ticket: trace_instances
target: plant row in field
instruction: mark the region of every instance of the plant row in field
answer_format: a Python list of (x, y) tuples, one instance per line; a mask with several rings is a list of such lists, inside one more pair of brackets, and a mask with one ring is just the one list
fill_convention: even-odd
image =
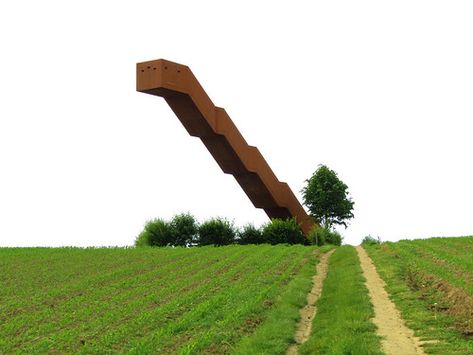
[(471, 256), (473, 252), (473, 236), (462, 238), (435, 238), (423, 240), (405, 240), (395, 243), (384, 243), (380, 245), (365, 246), (368, 252), (385, 282), (392, 297), (410, 326), (415, 330), (417, 335), (426, 340), (426, 350), (433, 353), (473, 353), (473, 285), (473, 265)]
[[(245, 259), (241, 251), (236, 254), (229, 253), (216, 259), (216, 263), (209, 261), (205, 254), (201, 254), (202, 262), (193, 259), (187, 260), (186, 264), (175, 264), (171, 269), (163, 267), (155, 272), (132, 280), (130, 285), (121, 278), (112, 283), (110, 288), (102, 288), (84, 293), (79, 297), (71, 297), (72, 303), (67, 300), (56, 307), (59, 317), (48, 319), (47, 327), (55, 326), (64, 329), (73, 320), (62, 315), (74, 311), (74, 320), (80, 323), (82, 319), (87, 327), (94, 326), (106, 329), (109, 325), (129, 319), (136, 313), (141, 313), (141, 306), (148, 304), (154, 308), (164, 304), (173, 297), (175, 292), (185, 293), (181, 288), (174, 288), (174, 284), (179, 285), (181, 281), (186, 283), (186, 291), (191, 289), (187, 283), (200, 286), (200, 282), (208, 276), (208, 272), (223, 273), (228, 269), (233, 270)], [(37, 312), (33, 315), (42, 318), (43, 314)], [(34, 330), (41, 332), (41, 325)], [(221, 279), (217, 277), (213, 282), (217, 282)], [(53, 329), (55, 336), (59, 336), (57, 332)], [(193, 273), (195, 267), (199, 272)], [(124, 304), (118, 308), (116, 304)], [(161, 287), (155, 289), (156, 284)], [(99, 322), (95, 325), (95, 318)], [(28, 319), (28, 323), (35, 319)], [(72, 322), (73, 328), (76, 323)], [(180, 270), (177, 274), (176, 269)]]
[[(289, 322), (293, 326), (274, 333), (274, 337), (285, 339), (278, 348), (285, 349), (290, 342), (298, 312), (310, 287), (310, 280), (319, 249), (300, 246), (231, 246), (223, 248), (152, 248), (91, 250), (75, 249), (47, 249), (25, 250), (25, 256), (19, 251), (0, 250), (9, 258), (9, 266), (2, 275), (10, 289), (3, 293), (0, 315), (0, 353), (16, 351), (31, 353), (58, 352), (79, 352), (88, 353), (121, 352), (143, 353), (152, 352), (190, 352), (213, 351), (219, 353), (237, 351), (243, 338), (251, 337), (257, 329), (274, 328), (280, 313), (290, 314)], [(15, 297), (13, 290), (16, 281), (25, 284), (32, 282), (36, 287), (27, 288), (20, 297)], [(23, 264), (40, 265), (39, 271), (22, 269), (19, 274), (14, 268)], [(76, 276), (65, 280), (63, 274)], [(63, 268), (59, 267), (63, 250)], [(42, 284), (40, 280), (48, 280), (49, 284)]]

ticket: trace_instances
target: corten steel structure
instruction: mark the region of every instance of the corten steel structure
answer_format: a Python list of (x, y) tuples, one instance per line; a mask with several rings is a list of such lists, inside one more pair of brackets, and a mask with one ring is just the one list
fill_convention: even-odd
[(137, 91), (163, 97), (191, 136), (199, 137), (225, 173), (232, 174), (257, 209), (262, 207), (270, 218), (286, 218), (295, 217), (306, 236), (314, 226), (314, 221), (305, 211), (287, 184), (279, 181), (257, 148), (248, 145), (224, 109), (214, 105), (193, 74), (187, 66), (160, 59), (137, 64)]

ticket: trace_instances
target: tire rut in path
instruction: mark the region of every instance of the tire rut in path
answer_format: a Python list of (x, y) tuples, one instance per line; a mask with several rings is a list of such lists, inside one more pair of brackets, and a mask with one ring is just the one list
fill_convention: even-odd
[(373, 322), (378, 328), (377, 334), (383, 338), (381, 342), (383, 351), (389, 355), (396, 355), (425, 354), (421, 346), (420, 340), (414, 336), (414, 332), (406, 326), (394, 304), (389, 298), (388, 294), (385, 290), (385, 284), (378, 274), (374, 265), (365, 250), (360, 245), (356, 249), (358, 254), (368, 290), (374, 309), (374, 315)]
[(294, 338), (296, 343), (291, 345), (287, 350), (286, 355), (297, 355), (299, 346), (308, 340), (311, 334), (312, 322), (316, 314), (316, 309), (315, 304), (322, 293), (323, 283), (327, 275), (328, 269), (328, 259), (335, 250), (332, 250), (322, 255), (316, 267), (316, 273), (313, 277), (313, 286), (307, 297), (307, 304), (300, 311), (301, 318), (297, 326), (297, 329)]

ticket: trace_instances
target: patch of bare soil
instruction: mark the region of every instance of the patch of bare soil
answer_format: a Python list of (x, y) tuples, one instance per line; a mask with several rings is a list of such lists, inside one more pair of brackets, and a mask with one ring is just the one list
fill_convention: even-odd
[[(431, 252), (424, 250), (420, 248), (416, 251), (422, 259), (426, 259), (441, 267), (450, 274), (455, 276), (456, 278), (461, 279), (469, 283), (473, 283), (473, 274), (461, 268), (458, 264), (454, 264), (450, 263), (446, 260), (438, 257)], [(447, 246), (445, 249), (449, 249)]]
[(316, 273), (313, 277), (313, 286), (307, 297), (307, 305), (303, 307), (300, 311), (301, 318), (298, 324), (294, 339), (297, 343), (290, 346), (285, 355), (297, 355), (299, 346), (309, 339), (311, 331), (312, 322), (316, 314), (316, 309), (315, 304), (322, 293), (323, 283), (326, 277), (328, 269), (328, 260), (334, 250), (332, 250), (322, 255), (319, 262), (316, 267)]
[(373, 319), (374, 324), (378, 327), (378, 335), (382, 337), (382, 349), (385, 353), (397, 355), (424, 354), (420, 340), (414, 336), (414, 332), (406, 326), (394, 304), (389, 298), (388, 294), (385, 290), (385, 283), (379, 276), (374, 265), (364, 249), (358, 245), (357, 250), (364, 276), (366, 279), (366, 283), (374, 310), (375, 315)]
[(427, 299), (432, 301), (430, 308), (433, 312), (445, 313), (452, 317), (456, 320), (455, 328), (459, 330), (465, 338), (473, 339), (473, 297), (462, 289), (453, 286), (448, 282), (442, 279), (419, 270), (408, 269), (407, 276), (408, 285), (412, 289), (420, 291), (422, 299)]

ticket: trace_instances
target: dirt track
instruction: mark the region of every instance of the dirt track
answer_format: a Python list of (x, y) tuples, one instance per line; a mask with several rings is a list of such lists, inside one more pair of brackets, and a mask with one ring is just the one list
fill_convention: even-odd
[(316, 314), (316, 309), (315, 304), (322, 292), (323, 284), (327, 274), (328, 268), (328, 259), (335, 250), (332, 250), (322, 255), (316, 269), (316, 273), (313, 277), (313, 286), (307, 297), (307, 305), (302, 308), (300, 312), (301, 314), (301, 320), (299, 321), (295, 335), (296, 344), (291, 345), (287, 350), (286, 355), (296, 355), (298, 352), (298, 347), (310, 338), (312, 322)]
[(407, 327), (402, 319), (400, 314), (386, 292), (384, 282), (379, 276), (370, 258), (362, 247), (358, 245), (357, 250), (363, 272), (366, 279), (366, 283), (374, 310), (375, 315), (373, 321), (378, 328), (378, 335), (383, 336), (382, 344), (382, 348), (385, 353), (396, 355), (424, 354), (420, 341), (414, 335), (413, 331)]

